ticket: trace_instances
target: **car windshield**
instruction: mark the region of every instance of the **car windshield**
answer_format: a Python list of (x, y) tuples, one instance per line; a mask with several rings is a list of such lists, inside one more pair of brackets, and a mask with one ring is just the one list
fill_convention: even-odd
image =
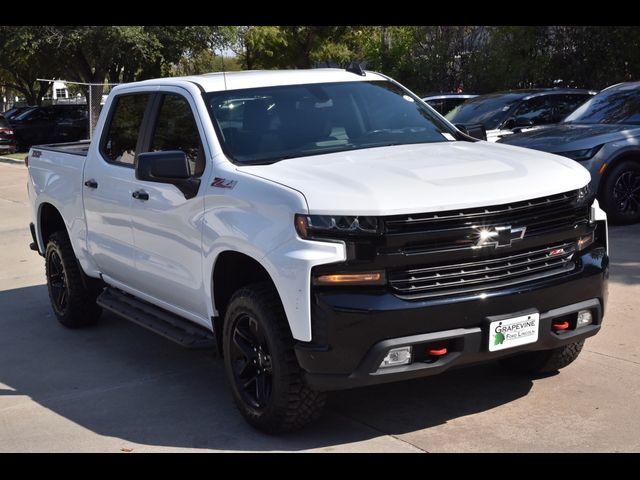
[(446, 116), (449, 121), (455, 124), (482, 124), (488, 130), (497, 129), (501, 123), (505, 120), (511, 107), (522, 99), (522, 95), (506, 94), (500, 94), (496, 95), (485, 95), (470, 99), (450, 111)]
[(640, 88), (636, 85), (623, 85), (606, 90), (598, 94), (585, 103), (571, 114), (565, 118), (564, 123), (581, 124), (625, 124), (640, 125)]
[(354, 81), (347, 82), (268, 87), (209, 93), (204, 96), (212, 119), (217, 128), (225, 152), (233, 161), (243, 164), (271, 163), (285, 159), (382, 146), (453, 141), (457, 132), (431, 113), (416, 97), (390, 81)]

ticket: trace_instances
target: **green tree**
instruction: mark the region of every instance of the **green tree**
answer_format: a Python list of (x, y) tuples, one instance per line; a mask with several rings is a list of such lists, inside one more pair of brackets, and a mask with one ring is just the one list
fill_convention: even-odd
[(346, 64), (352, 60), (361, 59), (363, 53), (362, 44), (369, 27), (327, 26), (262, 26), (258, 27), (246, 27), (244, 31), (242, 58), (246, 68), (310, 68), (319, 62), (335, 62), (339, 64)]
[(36, 78), (54, 78), (60, 71), (54, 47), (40, 35), (39, 27), (27, 26), (0, 26), (0, 85), (21, 93), (25, 98), (28, 105), (40, 105), (43, 97), (51, 87), (51, 82), (39, 82)]

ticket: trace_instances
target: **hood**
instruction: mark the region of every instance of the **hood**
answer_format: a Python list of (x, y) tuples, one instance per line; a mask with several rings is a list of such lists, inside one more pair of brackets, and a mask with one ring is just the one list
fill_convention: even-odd
[(510, 135), (499, 140), (500, 143), (515, 145), (548, 152), (565, 152), (592, 148), (598, 145), (640, 135), (640, 127), (620, 124), (558, 124), (522, 133)]
[(293, 188), (305, 196), (311, 214), (388, 215), (449, 210), (472, 207), (496, 205), (550, 195), (581, 188), (589, 182), (590, 178), (588, 171), (575, 162), (566, 158), (521, 148), (484, 142), (469, 142), (458, 141), (426, 144), (381, 147), (283, 160), (270, 165), (238, 166), (238, 170)]

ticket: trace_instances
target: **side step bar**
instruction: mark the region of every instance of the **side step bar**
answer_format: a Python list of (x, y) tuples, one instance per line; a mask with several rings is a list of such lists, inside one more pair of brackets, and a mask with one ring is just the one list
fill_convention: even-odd
[(108, 286), (98, 297), (96, 301), (98, 305), (128, 320), (163, 336), (187, 348), (194, 349), (216, 348), (216, 339), (213, 333), (207, 329), (165, 310), (141, 300), (133, 296), (112, 288)]

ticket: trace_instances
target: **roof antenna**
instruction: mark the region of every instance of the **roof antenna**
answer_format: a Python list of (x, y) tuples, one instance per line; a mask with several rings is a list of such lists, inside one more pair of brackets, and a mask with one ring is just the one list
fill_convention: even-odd
[(360, 62), (352, 61), (346, 69), (347, 72), (353, 73), (362, 76), (366, 76), (364, 69), (366, 66), (366, 62), (358, 63)]

